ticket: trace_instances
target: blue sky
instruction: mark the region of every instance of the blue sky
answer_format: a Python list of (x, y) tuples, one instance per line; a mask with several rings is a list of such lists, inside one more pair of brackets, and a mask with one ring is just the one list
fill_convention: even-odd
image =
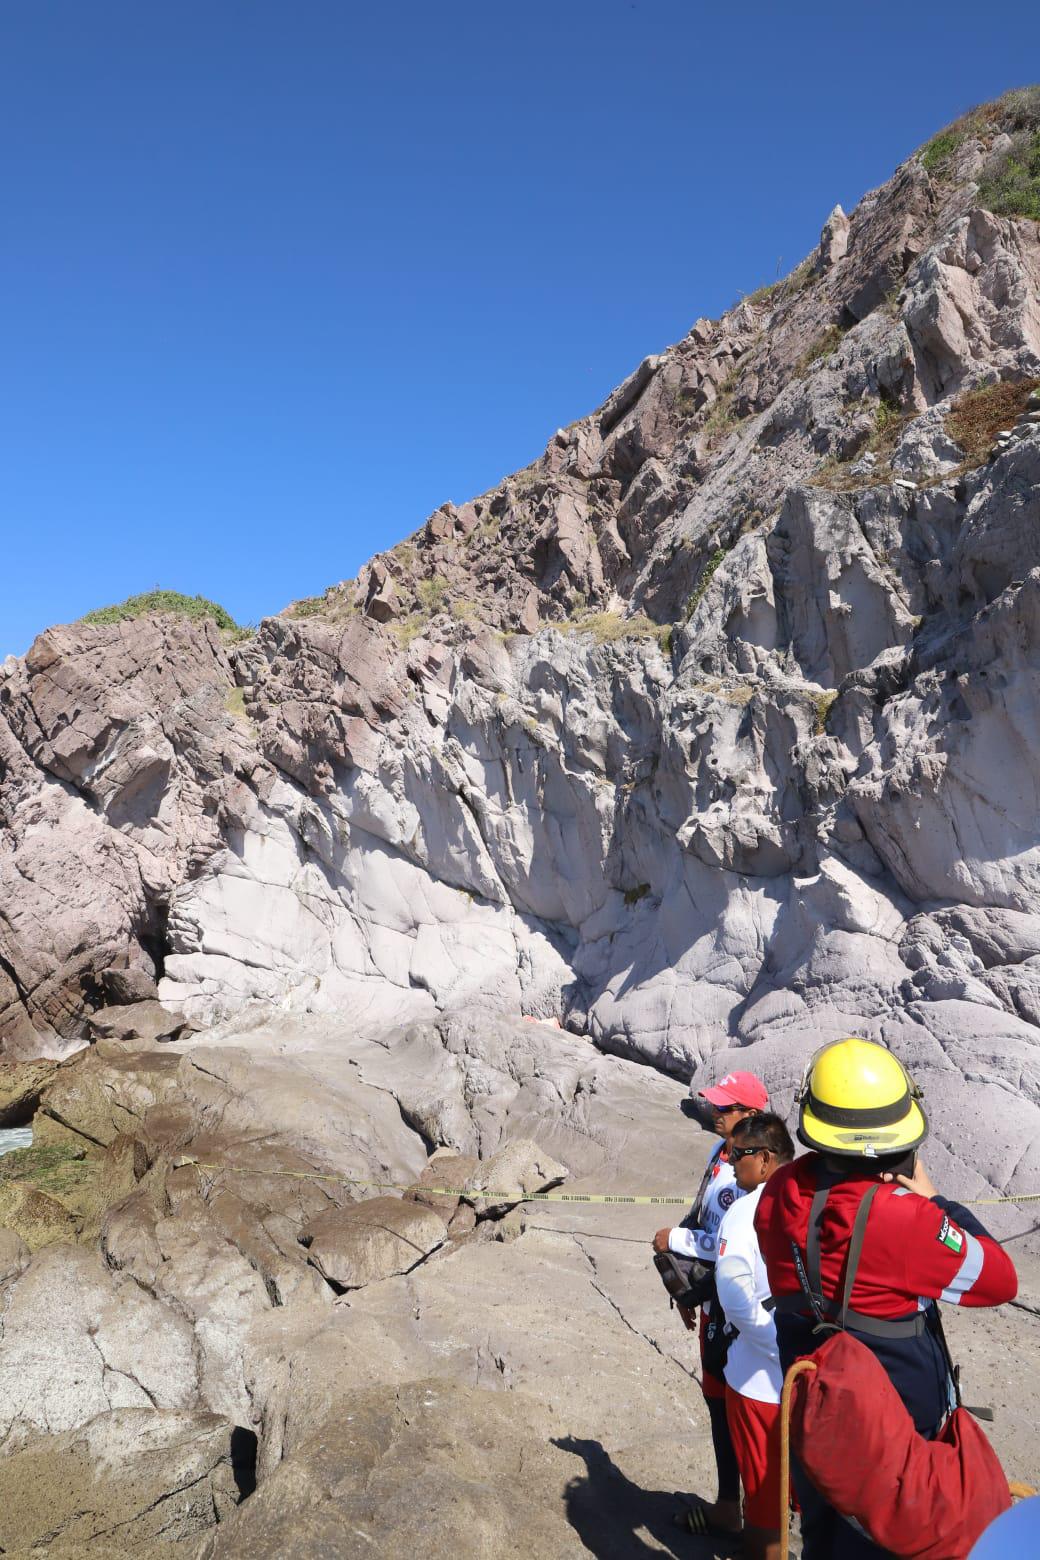
[(849, 207), (936, 129), (972, 104), (1040, 75), (1040, 11), (1021, 0), (929, 3), (704, 5), (695, 0), (573, 0), (364, 6), (340, 0), (9, 0), (0, 8), (0, 150), (5, 238), (0, 250), (3, 378), (0, 382), (0, 655), (23, 652), (41, 629), (155, 585), (209, 595), (246, 623), (354, 573), (368, 556), (414, 530), (439, 503), (481, 492), (538, 454), (557, 426), (591, 410), (638, 361), (801, 259), (836, 200)]

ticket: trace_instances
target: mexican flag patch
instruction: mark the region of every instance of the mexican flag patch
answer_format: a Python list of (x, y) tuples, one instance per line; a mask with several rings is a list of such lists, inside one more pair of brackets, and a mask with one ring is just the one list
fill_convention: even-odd
[(948, 1217), (944, 1218), (937, 1237), (938, 1241), (956, 1254), (960, 1254), (964, 1244), (964, 1235), (959, 1229), (952, 1225)]

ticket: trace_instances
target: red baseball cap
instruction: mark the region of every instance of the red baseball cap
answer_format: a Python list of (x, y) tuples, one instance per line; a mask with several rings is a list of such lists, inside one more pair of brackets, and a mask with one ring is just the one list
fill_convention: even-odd
[(715, 1086), (698, 1091), (700, 1096), (717, 1108), (733, 1105), (740, 1105), (760, 1110), (767, 1109), (769, 1104), (768, 1091), (760, 1079), (754, 1074), (739, 1071), (726, 1074)]

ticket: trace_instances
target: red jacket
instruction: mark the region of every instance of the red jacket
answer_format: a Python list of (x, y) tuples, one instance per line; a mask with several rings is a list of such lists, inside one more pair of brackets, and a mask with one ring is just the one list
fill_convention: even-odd
[[(994, 1306), (1015, 1298), (1018, 1279), (1011, 1259), (968, 1210), (938, 1197), (930, 1200), (894, 1184), (886, 1184), (877, 1192), (870, 1212), (862, 1253), (850, 1302), (852, 1309), (877, 1318), (903, 1318), (917, 1310), (919, 1299), (934, 1299), (970, 1306)], [(754, 1220), (773, 1296), (800, 1292), (791, 1249), (792, 1240), (805, 1252), (809, 1214), (816, 1186), (813, 1169), (820, 1156), (810, 1153), (777, 1170), (765, 1185)], [(854, 1173), (831, 1189), (821, 1224), (820, 1239), (822, 1285), (827, 1296), (840, 1299), (843, 1266), (856, 1212), (866, 1188), (877, 1181), (876, 1175)]]

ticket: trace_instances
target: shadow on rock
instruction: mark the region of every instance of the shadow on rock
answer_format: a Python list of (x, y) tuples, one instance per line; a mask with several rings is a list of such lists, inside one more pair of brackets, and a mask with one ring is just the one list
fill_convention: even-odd
[(238, 1425), (232, 1431), (230, 1439), (230, 1452), (233, 1476), (240, 1502), (255, 1492), (257, 1481), (256, 1471), (258, 1455), (258, 1439), (254, 1432)]
[(683, 1495), (667, 1490), (645, 1490), (628, 1479), (597, 1440), (562, 1437), (553, 1439), (558, 1448), (585, 1460), (586, 1476), (577, 1475), (568, 1484), (565, 1494), (567, 1517), (588, 1552), (604, 1560), (641, 1560), (645, 1557), (672, 1556), (674, 1560), (725, 1560), (740, 1553), (739, 1542), (731, 1545), (711, 1539), (695, 1537), (678, 1524), (684, 1507)]

